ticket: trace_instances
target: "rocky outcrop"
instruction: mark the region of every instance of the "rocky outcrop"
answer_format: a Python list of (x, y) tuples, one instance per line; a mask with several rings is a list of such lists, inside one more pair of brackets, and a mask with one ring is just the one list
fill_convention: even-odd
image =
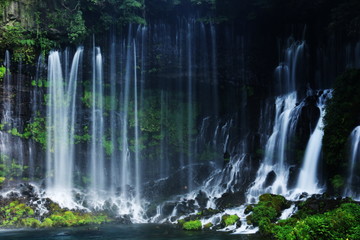
[(24, 28), (29, 29), (35, 27), (35, 18), (34, 5), (35, 7), (38, 1), (34, 0), (17, 0), (15, 1), (9, 1), (6, 5), (3, 12), (3, 20), (2, 18), (3, 25), (10, 24), (14, 22), (19, 22)]

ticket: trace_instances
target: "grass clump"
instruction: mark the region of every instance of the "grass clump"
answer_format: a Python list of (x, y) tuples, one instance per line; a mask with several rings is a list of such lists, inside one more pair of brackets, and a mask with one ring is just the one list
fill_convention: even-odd
[(294, 239), (354, 239), (360, 239), (360, 205), (353, 203), (344, 203), (338, 208), (325, 213), (308, 216), (302, 219), (298, 219), (292, 218), (280, 221), (276, 224), (270, 225), (269, 232), (277, 239), (291, 240)]
[(222, 220), (221, 222), (222, 226), (226, 227), (232, 225), (234, 225), (239, 219), (240, 218), (236, 215), (224, 215), (222, 216)]
[(202, 225), (200, 220), (193, 220), (195, 221), (190, 221), (183, 223), (183, 228), (184, 230), (193, 231), (198, 231), (202, 229)]
[(89, 213), (78, 212), (65, 210), (60, 208), (58, 204), (52, 202), (49, 207), (50, 213), (47, 217), (43, 218), (35, 216), (34, 209), (18, 201), (13, 201), (7, 205), (0, 208), (0, 227), (29, 227), (33, 228), (50, 227), (66, 227), (83, 225), (92, 224), (99, 224), (111, 221), (107, 216), (103, 214)]

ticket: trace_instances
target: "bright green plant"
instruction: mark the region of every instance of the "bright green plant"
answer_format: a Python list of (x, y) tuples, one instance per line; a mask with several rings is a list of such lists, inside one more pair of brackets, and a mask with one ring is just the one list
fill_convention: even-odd
[(2, 66), (0, 66), (0, 80), (1, 82), (4, 78), (6, 73), (6, 67)]
[(183, 224), (183, 228), (184, 230), (197, 231), (202, 229), (202, 225), (200, 220), (193, 220), (195, 221), (190, 221), (186, 222)]
[(338, 208), (323, 214), (320, 214), (308, 216), (302, 219), (296, 219), (292, 218), (280, 221), (276, 224), (269, 225), (269, 229), (270, 231), (276, 239), (348, 239), (358, 239), (357, 237), (360, 233), (359, 229), (360, 219), (360, 205), (353, 203), (345, 203)]
[(35, 141), (41, 144), (44, 150), (47, 146), (47, 136), (46, 123), (46, 119), (38, 116), (34, 118), (33, 122), (32, 122), (27, 125), (23, 134), (23, 136), (28, 137), (26, 138), (30, 137)]
[(222, 224), (226, 227), (232, 225), (234, 225), (239, 219), (240, 218), (236, 215), (223, 215), (222, 218)]
[(73, 16), (70, 21), (70, 24), (68, 28), (68, 36), (70, 40), (71, 43), (78, 43), (83, 41), (87, 33), (84, 19), (83, 18), (82, 13), (79, 9)]
[(105, 150), (105, 153), (109, 156), (113, 153), (114, 149), (114, 145), (112, 141), (111, 140), (107, 140), (106, 137), (103, 137), (103, 139), (102, 143)]
[(13, 49), (13, 60), (18, 61), (23, 61), (29, 63), (33, 63), (35, 59), (35, 40), (27, 32), (25, 28), (21, 26), (19, 22), (14, 22), (16, 23), (6, 25), (2, 27), (0, 31), (2, 36), (0, 39), (0, 45), (8, 49)]

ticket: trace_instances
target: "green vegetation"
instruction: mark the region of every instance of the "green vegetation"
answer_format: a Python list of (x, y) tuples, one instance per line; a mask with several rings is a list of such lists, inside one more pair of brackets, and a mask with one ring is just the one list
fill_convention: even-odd
[(6, 72), (6, 67), (2, 66), (0, 66), (0, 82), (4, 79)]
[(260, 195), (259, 204), (251, 205), (245, 210), (252, 213), (247, 219), (249, 224), (259, 226), (259, 230), (262, 235), (277, 239), (286, 240), (309, 239), (357, 239), (360, 233), (359, 229), (360, 217), (360, 205), (349, 199), (329, 199), (324, 196), (319, 198), (312, 197), (303, 202), (296, 203), (298, 207), (298, 211), (288, 219), (277, 221), (282, 211), (289, 207), (289, 203), (281, 196), (269, 194)]
[(37, 86), (38, 87), (48, 87), (49, 85), (48, 81), (46, 80), (48, 79), (40, 79), (36, 80), (32, 80), (31, 82), (31, 85), (35, 87)]
[(234, 225), (239, 219), (240, 218), (236, 215), (223, 215), (222, 218), (221, 224), (226, 227), (232, 225)]
[(264, 194), (259, 197), (259, 203), (245, 210), (253, 212), (251, 215), (247, 216), (247, 220), (248, 224), (252, 224), (255, 226), (259, 226), (260, 232), (265, 232), (271, 222), (275, 222), (281, 214), (282, 210), (286, 209), (286, 208), (290, 207), (288, 202), (283, 196), (270, 194)]
[(35, 117), (33, 121), (27, 125), (22, 136), (26, 138), (30, 138), (30, 137), (35, 141), (41, 144), (44, 150), (47, 146), (47, 139), (46, 122), (46, 118), (42, 117), (39, 116)]
[(353, 203), (345, 203), (336, 209), (322, 214), (318, 214), (299, 219), (293, 218), (279, 221), (278, 223), (269, 225), (268, 231), (277, 239), (295, 240), (296, 239), (359, 239), (360, 234), (360, 230), (359, 226), (360, 222), (360, 205)]
[(91, 135), (87, 132), (89, 132), (88, 127), (89, 126), (85, 126), (84, 125), (83, 130), (81, 134), (78, 133), (78, 135), (74, 135), (75, 140), (75, 144), (77, 144), (85, 142), (89, 142), (91, 139)]
[(359, 123), (360, 115), (359, 108), (360, 110), (360, 100), (359, 96), (360, 88), (360, 70), (352, 70), (348, 70), (335, 81), (333, 96), (329, 101), (326, 108), (326, 115), (324, 120), (325, 124), (324, 131), (323, 146), (324, 158), (327, 164), (327, 171), (332, 180), (333, 188), (338, 191), (341, 189), (341, 181), (340, 177), (347, 168), (347, 149), (346, 147), (350, 133)]
[(83, 213), (70, 211), (62, 209), (55, 203), (50, 203), (50, 210), (51, 214), (43, 219), (35, 217), (34, 210), (30, 207), (18, 201), (14, 201), (0, 208), (0, 227), (30, 227), (34, 228), (45, 227), (65, 227), (82, 225), (91, 224), (100, 224), (105, 222), (109, 222), (111, 220), (105, 215), (101, 214)]
[(109, 156), (113, 153), (114, 149), (114, 145), (112, 141), (111, 140), (107, 140), (106, 137), (103, 137), (103, 139), (102, 143), (105, 150), (105, 153)]
[(8, 205), (0, 208), (0, 226), (23, 226), (24, 223), (30, 223), (27, 221), (23, 221), (24, 219), (31, 218), (34, 214), (34, 210), (31, 208), (22, 203), (17, 202), (19, 201), (16, 201), (12, 202)]
[(35, 47), (35, 40), (31, 36), (26, 29), (17, 22), (12, 23), (14, 24), (10, 24), (0, 27), (0, 46), (5, 49), (13, 49), (13, 58), (16, 62), (21, 60), (28, 63), (32, 63), (34, 60), (36, 55), (34, 45)]
[(184, 230), (193, 231), (198, 231), (202, 229), (202, 225), (200, 220), (193, 220), (195, 221), (190, 221), (183, 223), (183, 228)]
[(10, 158), (9, 156), (5, 154), (1, 154), (0, 157), (0, 177), (2, 181), (0, 181), (1, 183), (5, 181), (7, 179), (17, 179), (22, 177), (24, 173), (28, 168), (29, 167), (18, 163), (15, 159)]
[[(46, 149), (47, 144), (46, 133), (47, 132), (46, 127), (46, 118), (44, 117), (39, 117), (40, 114), (38, 114), (38, 117), (35, 117), (32, 122), (28, 123), (25, 128), (23, 133), (20, 133), (18, 129), (16, 128), (9, 129), (7, 132), (12, 135), (15, 136), (26, 139), (30, 138), (39, 143), (42, 145), (43, 149)], [(4, 130), (3, 129), (8, 127), (8, 123), (5, 123), (0, 125), (0, 130)]]

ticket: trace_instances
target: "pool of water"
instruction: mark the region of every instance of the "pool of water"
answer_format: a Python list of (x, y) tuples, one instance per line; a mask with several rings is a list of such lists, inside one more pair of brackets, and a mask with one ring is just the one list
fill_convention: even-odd
[(14, 229), (0, 230), (0, 239), (3, 240), (50, 240), (86, 240), (90, 239), (119, 240), (166, 240), (172, 239), (177, 240), (196, 240), (230, 240), (234, 239), (241, 240), (257, 240), (262, 239), (256, 235), (233, 235), (228, 233), (211, 231), (191, 232), (184, 231), (173, 226), (165, 225), (141, 224), (135, 224), (133, 225), (111, 225), (91, 226), (71, 228), (38, 229)]

